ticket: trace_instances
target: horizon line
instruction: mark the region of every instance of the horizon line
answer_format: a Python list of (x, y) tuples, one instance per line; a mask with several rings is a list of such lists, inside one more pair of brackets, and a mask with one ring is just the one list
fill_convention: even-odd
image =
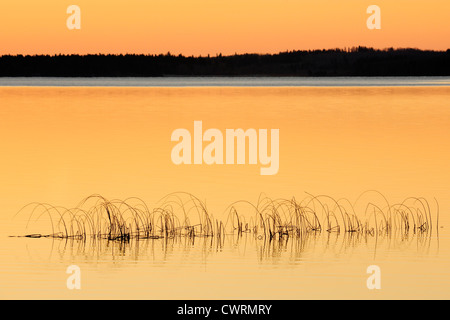
[(134, 53), (130, 52), (122, 53), (103, 53), (99, 52), (95, 53), (37, 53), (33, 54), (17, 53), (14, 54), (10, 53), (1, 54), (0, 58), (5, 57), (45, 57), (90, 56), (142, 56), (151, 57), (166, 56), (192, 58), (205, 58), (228, 57), (249, 55), (272, 56), (289, 53), (304, 53), (327, 52), (332, 52), (353, 53), (363, 51), (383, 52), (398, 51), (412, 51), (421, 52), (444, 53), (450, 52), (450, 47), (442, 50), (428, 49), (422, 49), (415, 47), (390, 47), (378, 48), (366, 46), (354, 46), (350, 47), (338, 47), (317, 49), (319, 48), (311, 49), (296, 49), (281, 51), (274, 53), (265, 53), (251, 52), (228, 54), (217, 53), (213, 54), (186, 55), (182, 53), (173, 53), (169, 51), (165, 53)]

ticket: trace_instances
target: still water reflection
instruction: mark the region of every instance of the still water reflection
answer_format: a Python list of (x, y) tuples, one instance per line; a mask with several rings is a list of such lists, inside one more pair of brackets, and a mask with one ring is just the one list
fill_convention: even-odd
[[(0, 225), (0, 298), (94, 298), (195, 299), (410, 298), (446, 298), (450, 297), (449, 172), (450, 154), (450, 87), (444, 86), (292, 87), (0, 87), (0, 150), (1, 202)], [(280, 128), (280, 168), (275, 176), (260, 176), (258, 166), (174, 165), (171, 160), (171, 134), (175, 128), (189, 128), (196, 119), (211, 128)], [(132, 201), (141, 211), (128, 210), (126, 220), (115, 220), (113, 231), (100, 200), (95, 223), (84, 214), (96, 205), (89, 201), (82, 211), (48, 210), (40, 206), (29, 221), (32, 205), (15, 215), (24, 205), (33, 202), (78, 209), (81, 198), (98, 193), (108, 199), (142, 198), (147, 207)], [(160, 200), (166, 195), (181, 191), (193, 194), (207, 209), (208, 217), (191, 210), (186, 221), (182, 206), (170, 205), (177, 218), (158, 210), (151, 220), (144, 212), (169, 207)], [(82, 290), (68, 290), (66, 268), (72, 264), (78, 265), (82, 273)], [(382, 290), (367, 290), (368, 265), (379, 265), (382, 273)], [(383, 192), (391, 206), (379, 195), (372, 193), (359, 198), (362, 192), (375, 189)], [(306, 202), (319, 195), (329, 195), (342, 205), (329, 200)], [(424, 197), (431, 208), (418, 204), (410, 197)], [(54, 235), (46, 238), (9, 237), (33, 234)], [(60, 217), (62, 211), (69, 229), (58, 223)], [(406, 208), (399, 205), (410, 198)]]

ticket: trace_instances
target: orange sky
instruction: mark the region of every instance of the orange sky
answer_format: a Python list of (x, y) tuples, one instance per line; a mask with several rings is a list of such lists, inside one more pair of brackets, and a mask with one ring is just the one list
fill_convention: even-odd
[[(0, 5), (0, 54), (115, 53), (165, 53), (169, 51), (174, 54), (199, 55), (222, 53), (229, 54), (249, 52), (262, 53), (274, 53), (287, 50), (343, 47), (362, 45), (380, 48), (391, 47), (414, 47), (440, 50), (450, 48), (450, 0), (378, 0), (374, 1), (356, 0), (155, 0), (148, 1), (140, 0), (115, 1), (97, 0), (76, 0), (69, 2), (58, 0), (3, 0)], [(380, 6), (382, 17), (382, 30), (367, 30), (367, 7), (373, 4)], [(68, 30), (66, 26), (67, 6), (75, 4), (81, 8), (81, 30)]]

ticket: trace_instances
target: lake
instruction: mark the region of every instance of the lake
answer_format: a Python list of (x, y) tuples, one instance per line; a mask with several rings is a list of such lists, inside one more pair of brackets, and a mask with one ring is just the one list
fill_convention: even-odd
[[(0, 78), (1, 189), (0, 238), (0, 299), (366, 299), (448, 299), (450, 295), (450, 147), (450, 78), (170, 78), (116, 79)], [(170, 155), (177, 142), (171, 140), (172, 131), (182, 128), (194, 134), (194, 121), (202, 121), (204, 131), (212, 127), (223, 133), (228, 129), (279, 129), (279, 171), (272, 175), (260, 175), (260, 164), (249, 164), (248, 145), (245, 164), (174, 164)], [(380, 266), (382, 289), (369, 290), (367, 286), (367, 268), (372, 265)], [(77, 265), (81, 271), (81, 290), (69, 290), (66, 285), (69, 265)], [(56, 236), (35, 238), (16, 236), (52, 234)], [(116, 237), (127, 232), (132, 235), (129, 239)], [(146, 234), (145, 225), (154, 228)]]

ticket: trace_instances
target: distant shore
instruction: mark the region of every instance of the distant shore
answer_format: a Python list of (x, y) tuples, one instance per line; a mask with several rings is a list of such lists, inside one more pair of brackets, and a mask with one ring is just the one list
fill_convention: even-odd
[(14, 55), (6, 55), (0, 56), (0, 77), (153, 77), (176, 76), (259, 76), (332, 77), (339, 77), (414, 76), (450, 76), (450, 49), (446, 51), (427, 51), (416, 49), (388, 49), (380, 50), (363, 47), (357, 47), (349, 49), (341, 49), (281, 52), (277, 54), (239, 54), (228, 56), (219, 55), (215, 56), (199, 57), (167, 54), (163, 55), (137, 55), (133, 54), (119, 55), (38, 55), (34, 56)]

